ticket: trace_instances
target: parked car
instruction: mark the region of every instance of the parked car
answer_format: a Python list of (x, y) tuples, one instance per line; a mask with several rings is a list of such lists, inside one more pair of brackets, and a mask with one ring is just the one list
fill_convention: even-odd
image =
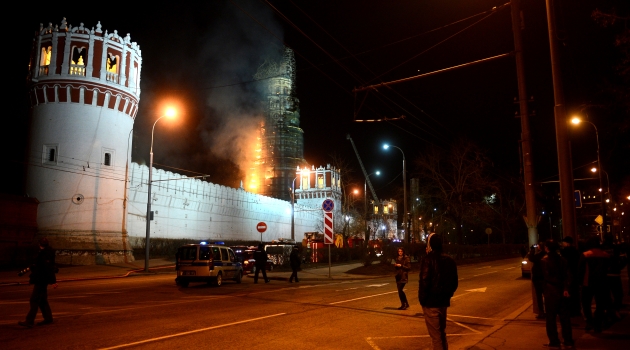
[[(258, 247), (238, 246), (232, 246), (231, 248), (235, 253), (237, 261), (241, 262), (243, 267), (243, 271), (245, 274), (254, 273), (256, 269), (255, 264), (254, 253)], [(270, 259), (267, 260), (266, 269), (268, 271), (273, 271), (274, 267), (273, 261)]]
[(241, 283), (243, 272), (242, 264), (238, 261), (234, 252), (231, 248), (219, 245), (202, 244), (190, 244), (180, 247), (176, 255), (176, 270), (177, 276), (175, 280), (177, 285), (184, 287), (188, 286), (190, 282), (204, 282), (218, 286), (222, 285), (223, 280), (233, 280), (237, 283)]

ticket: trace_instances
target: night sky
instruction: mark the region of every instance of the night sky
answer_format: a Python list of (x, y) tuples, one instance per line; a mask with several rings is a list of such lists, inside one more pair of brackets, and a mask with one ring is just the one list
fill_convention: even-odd
[[(513, 101), (517, 94), (515, 59), (508, 57), (368, 92), (352, 93), (353, 88), (417, 75), (513, 51), (510, 12), (505, 0), (343, 1), (154, 1), (149, 5), (99, 3), (99, 7), (46, 2), (22, 8), (11, 16), (12, 27), (4, 34), (11, 41), (9, 84), (9, 126), (2, 128), (3, 149), (10, 150), (9, 181), (4, 183), (1, 191), (21, 195), (23, 178), (28, 116), (25, 79), (32, 40), (40, 23), (58, 25), (64, 16), (72, 26), (94, 27), (99, 20), (105, 29), (127, 35), (141, 46), (143, 59), (140, 110), (135, 121), (132, 160), (144, 164), (148, 157), (151, 127), (165, 101), (175, 101), (184, 108), (179, 122), (171, 124), (160, 122), (155, 131), (155, 163), (185, 170), (175, 170), (186, 175), (210, 174), (213, 182), (237, 188), (243, 176), (237, 165), (243, 154), (238, 128), (245, 128), (259, 111), (260, 84), (252, 78), (265, 57), (275, 57), (285, 44), (294, 50), (297, 64), (297, 87), (307, 163), (317, 166), (330, 163), (332, 154), (345, 160), (354, 171), (347, 180), (363, 190), (361, 171), (346, 134), (351, 134), (368, 172), (382, 171), (381, 178), (372, 178), (379, 197), (388, 198), (400, 191), (401, 155), (397, 150), (382, 151), (384, 141), (402, 148), (413, 172), (413, 157), (431, 145), (446, 147), (454, 140), (465, 136), (485, 148), (499, 171), (518, 176), (520, 120), (513, 117), (519, 108)], [(620, 28), (601, 28), (591, 17), (592, 10), (617, 8), (618, 13), (630, 15), (628, 1), (562, 1), (558, 2), (558, 23), (567, 114), (583, 112), (598, 126), (603, 160), (612, 184), (620, 183), (630, 167), (628, 153), (628, 112), (615, 107), (607, 86), (621, 81), (614, 69), (622, 58), (613, 41)], [(545, 0), (523, 0), (525, 55), (528, 94), (535, 100), (530, 105), (536, 181), (557, 180), (557, 166), (550, 62)], [(574, 168), (596, 161), (596, 141), (592, 127), (585, 125), (571, 132)], [(405, 119), (374, 123), (360, 123), (353, 121), (401, 117)], [(575, 177), (589, 176), (576, 171)]]

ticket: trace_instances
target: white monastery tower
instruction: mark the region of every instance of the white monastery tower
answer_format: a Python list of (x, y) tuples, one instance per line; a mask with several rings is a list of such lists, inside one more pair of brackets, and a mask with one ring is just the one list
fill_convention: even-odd
[(129, 33), (123, 37), (102, 29), (100, 22), (93, 28), (69, 26), (64, 18), (60, 25), (40, 26), (33, 43), (28, 76), (31, 120), (26, 188), (27, 195), (39, 199), (37, 220), (39, 236), (47, 236), (57, 253), (57, 263), (86, 264), (113, 263), (133, 259), (127, 237), (125, 192), (132, 131), (140, 96), (141, 51), (138, 45), (131, 41)]

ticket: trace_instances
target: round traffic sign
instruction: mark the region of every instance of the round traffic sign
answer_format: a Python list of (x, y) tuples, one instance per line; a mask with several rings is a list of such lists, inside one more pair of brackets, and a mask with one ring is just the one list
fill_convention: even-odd
[(262, 233), (266, 231), (267, 227), (266, 223), (264, 222), (259, 222), (256, 227), (258, 232)]
[(329, 212), (333, 211), (334, 207), (334, 201), (331, 199), (327, 199), (323, 202), (322, 207), (322, 208), (325, 212)]

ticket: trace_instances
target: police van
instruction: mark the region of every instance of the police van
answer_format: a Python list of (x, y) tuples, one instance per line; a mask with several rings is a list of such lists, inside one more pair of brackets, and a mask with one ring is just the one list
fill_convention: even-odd
[(216, 286), (220, 286), (224, 280), (233, 280), (237, 283), (241, 283), (243, 272), (242, 264), (238, 262), (232, 249), (225, 246), (202, 243), (198, 244), (190, 244), (180, 247), (176, 255), (176, 267), (177, 277), (175, 280), (177, 285), (184, 287), (188, 286), (190, 282), (205, 282)]

